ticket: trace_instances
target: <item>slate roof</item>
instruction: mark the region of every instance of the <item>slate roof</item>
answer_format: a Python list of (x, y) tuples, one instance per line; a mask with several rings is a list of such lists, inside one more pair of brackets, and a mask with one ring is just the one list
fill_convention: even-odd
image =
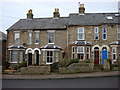
[(21, 19), (7, 30), (27, 30), (40, 29), (38, 30), (47, 29), (66, 29), (67, 24), (68, 20), (68, 17), (63, 17), (59, 18), (40, 18), (26, 19)]
[(72, 45), (92, 45), (92, 43), (84, 41), (75, 41), (70, 44)]
[(7, 49), (26, 49), (26, 47), (22, 45), (12, 45), (7, 47), (9, 48)]
[(53, 44), (50, 44), (40, 47), (42, 49), (60, 49), (62, 48), (58, 46)]
[(120, 45), (120, 41), (116, 41), (111, 43), (109, 44), (111, 45)]
[[(120, 25), (120, 15), (117, 13), (86, 13), (83, 15), (78, 14), (80, 13), (73, 13), (69, 15), (69, 17), (52, 18), (41, 18), (25, 19), (21, 19), (16, 23), (6, 30), (35, 30), (35, 29), (39, 30), (43, 30), (45, 29), (50, 30), (63, 29), (63, 30), (67, 28), (68, 25), (103, 25), (107, 24), (108, 26), (108, 24), (113, 25), (115, 24)], [(108, 16), (112, 16), (113, 19), (107, 19)]]
[[(98, 25), (113, 24), (118, 24), (118, 22), (120, 26), (120, 21), (117, 20), (120, 20), (120, 16), (117, 16), (120, 14), (116, 13), (86, 13), (82, 15), (81, 15), (77, 13), (73, 14), (70, 14), (69, 17), (70, 17), (69, 21), (69, 25)], [(107, 19), (108, 16), (112, 16), (114, 18), (112, 19)]]

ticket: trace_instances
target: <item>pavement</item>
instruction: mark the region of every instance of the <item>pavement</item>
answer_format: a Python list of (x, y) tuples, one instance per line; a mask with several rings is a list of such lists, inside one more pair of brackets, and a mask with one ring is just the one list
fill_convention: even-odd
[(91, 77), (89, 78), (96, 77), (100, 77), (115, 76), (119, 76), (120, 75), (119, 71), (110, 71), (108, 72), (97, 72), (85, 73), (71, 74), (57, 74), (43, 75), (10, 75), (4, 74), (2, 75), (2, 79), (12, 80), (10, 79), (15, 80), (13, 79), (18, 80), (33, 80), (48, 79), (58, 79), (73, 78), (87, 78)]

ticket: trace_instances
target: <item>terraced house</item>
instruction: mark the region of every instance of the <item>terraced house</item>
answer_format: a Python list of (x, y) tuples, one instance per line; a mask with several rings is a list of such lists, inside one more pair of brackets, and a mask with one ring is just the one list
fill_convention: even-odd
[(53, 13), (53, 17), (47, 18), (33, 18), (33, 14), (31, 9), (28, 11), (26, 19), (21, 19), (9, 28), (8, 28), (7, 32), (8, 44), (8, 48), (7, 57), (10, 63), (20, 63), (23, 61), (27, 61), (27, 65), (42, 65), (51, 64), (57, 62), (66, 58), (68, 59), (77, 58), (81, 61), (89, 59), (91, 59), (95, 65), (104, 64), (104, 59), (111, 58), (113, 63), (117, 60), (120, 55), (120, 22), (118, 21), (120, 18), (120, 13), (117, 12), (113, 13), (86, 13), (85, 10), (84, 4), (80, 4), (78, 13), (70, 13), (68, 17), (60, 17), (59, 9), (57, 7)]

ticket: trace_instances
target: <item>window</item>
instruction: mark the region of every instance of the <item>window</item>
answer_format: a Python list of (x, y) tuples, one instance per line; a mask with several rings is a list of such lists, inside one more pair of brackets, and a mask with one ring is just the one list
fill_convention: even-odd
[(77, 35), (78, 33), (77, 37), (78, 35), (78, 40), (84, 40), (84, 27), (80, 27), (78, 28), (77, 29)]
[(118, 40), (120, 40), (120, 27), (118, 27), (117, 34)]
[(119, 58), (120, 56), (120, 47), (118, 47), (118, 48)]
[(86, 50), (87, 55), (85, 56), (87, 56), (87, 60), (90, 59), (90, 47), (87, 47)]
[(54, 44), (55, 34), (54, 36), (55, 32), (53, 31), (49, 31), (48, 34), (48, 43)]
[(94, 30), (94, 40), (99, 40), (99, 32), (98, 27), (95, 27)]
[(11, 62), (17, 62), (18, 60), (18, 55), (17, 51), (12, 51), (12, 58)]
[(84, 47), (77, 47), (77, 55), (78, 59), (83, 60), (84, 60)]
[(107, 38), (107, 31), (106, 27), (103, 27), (102, 34), (103, 32), (102, 36), (103, 40), (106, 40)]
[(75, 56), (75, 47), (72, 47), (72, 57), (74, 60)]
[(59, 52), (56, 52), (56, 62), (59, 62)]
[(15, 44), (20, 43), (20, 33), (19, 32), (15, 32), (14, 35), (14, 42)]
[(23, 60), (23, 51), (19, 51), (19, 62), (22, 62)]
[(32, 32), (28, 32), (28, 44), (32, 44)]
[(52, 64), (53, 60), (53, 51), (47, 51), (47, 59), (46, 64)]
[(35, 32), (35, 44), (39, 44), (39, 32)]
[(112, 50), (112, 59), (115, 60), (116, 60), (116, 47), (113, 47)]

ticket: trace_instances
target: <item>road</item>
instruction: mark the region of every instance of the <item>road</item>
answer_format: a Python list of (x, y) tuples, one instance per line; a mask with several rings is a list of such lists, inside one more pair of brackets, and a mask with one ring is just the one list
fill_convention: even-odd
[(118, 88), (118, 77), (116, 76), (112, 77), (114, 76), (110, 77), (101, 77), (87, 78), (83, 78), (67, 79), (59, 79), (43, 80), (3, 80), (3, 88)]

